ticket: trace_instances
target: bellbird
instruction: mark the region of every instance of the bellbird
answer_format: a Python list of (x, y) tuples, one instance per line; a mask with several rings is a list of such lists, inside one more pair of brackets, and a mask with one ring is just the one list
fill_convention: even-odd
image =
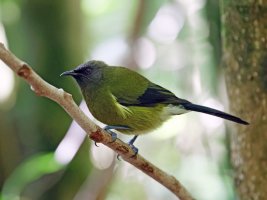
[(170, 91), (150, 81), (146, 78), (136, 72), (124, 67), (110, 66), (101, 61), (92, 60), (78, 66), (78, 67), (73, 70), (67, 71), (61, 74), (72, 76), (78, 84), (88, 107), (93, 116), (98, 120), (107, 125), (104, 129), (111, 134), (113, 140), (116, 141), (116, 134), (111, 130), (116, 130), (122, 133), (135, 135), (128, 143), (135, 153), (137, 155), (138, 150), (133, 144), (138, 135), (151, 131), (161, 126), (163, 122), (167, 120), (174, 115), (178, 115), (193, 111), (204, 113), (222, 118), (241, 124), (247, 125), (248, 123), (239, 118), (215, 109), (195, 104), (183, 99), (177, 97)]

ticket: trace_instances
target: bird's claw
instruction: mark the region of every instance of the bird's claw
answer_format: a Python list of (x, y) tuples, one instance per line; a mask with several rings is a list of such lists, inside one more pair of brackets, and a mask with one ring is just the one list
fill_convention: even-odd
[[(112, 143), (115, 142), (117, 138), (117, 134), (110, 129), (121, 130), (126, 130), (131, 129), (127, 126), (120, 126), (108, 125), (103, 129), (111, 135), (112, 139), (112, 141), (108, 143)], [(128, 144), (133, 151), (134, 153), (135, 154), (131, 156), (131, 158), (136, 157), (136, 156), (138, 153), (138, 148), (136, 148), (133, 144), (138, 136), (136, 134), (128, 143)], [(117, 158), (119, 160), (120, 160), (120, 156), (118, 153)]]
[(116, 133), (111, 131), (110, 136), (111, 134), (112, 141), (109, 143), (111, 143), (115, 142), (117, 138), (117, 134)]
[(94, 141), (95, 146), (98, 147), (100, 147), (96, 144), (98, 143)]
[(137, 155), (139, 150), (138, 149), (138, 148), (133, 145), (134, 144), (129, 143), (130, 148), (132, 149), (134, 153), (131, 157), (132, 158), (136, 157), (136, 155)]
[(104, 129), (105, 131), (109, 133), (112, 139), (112, 141), (108, 143), (112, 143), (115, 142), (117, 138), (117, 134), (115, 132), (111, 131), (111, 130), (107, 125)]
[[(135, 153), (129, 158), (133, 158), (137, 156), (138, 152), (139, 151), (137, 147), (136, 147), (132, 144), (128, 143), (128, 144), (133, 151)], [(117, 160), (121, 161), (120, 157), (121, 157), (118, 153), (117, 155)]]
[(121, 161), (120, 156), (121, 155), (117, 154), (117, 160), (120, 161)]
[(136, 156), (138, 153), (138, 148), (133, 145), (133, 144), (137, 138), (138, 136), (139, 135), (135, 135), (128, 143), (128, 144), (133, 151), (134, 153), (135, 154), (131, 156), (131, 158), (136, 157)]

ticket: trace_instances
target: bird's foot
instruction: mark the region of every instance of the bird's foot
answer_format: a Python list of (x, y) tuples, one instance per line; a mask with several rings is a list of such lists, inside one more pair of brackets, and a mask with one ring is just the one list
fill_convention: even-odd
[[(127, 126), (117, 125), (119, 126), (108, 125), (103, 129), (106, 131), (111, 135), (112, 139), (113, 140), (109, 143), (115, 142), (117, 138), (117, 134), (111, 130), (128, 130), (131, 128)], [(128, 144), (133, 151), (134, 153), (135, 154), (130, 157), (135, 157), (138, 153), (138, 148), (133, 145), (133, 144), (137, 138), (138, 136), (139, 135), (135, 135), (128, 143)], [(120, 156), (118, 153), (117, 158), (119, 160), (120, 160)]]
[[(130, 147), (134, 152), (134, 154), (130, 157), (133, 158), (137, 155), (139, 150), (138, 150), (137, 146), (136, 148), (133, 144), (128, 143), (128, 144)], [(121, 161), (120, 156), (121, 155), (117, 154), (117, 160)]]
[(130, 148), (134, 151), (134, 153), (131, 157), (131, 158), (135, 157), (138, 153), (138, 151), (139, 151), (137, 147), (136, 148), (133, 144), (129, 144)]
[(108, 126), (107, 126), (103, 129), (110, 134), (112, 139), (113, 140), (109, 143), (111, 143), (115, 142), (117, 138), (117, 134), (110, 129), (109, 130)]
[(128, 143), (128, 144), (133, 151), (134, 151), (134, 155), (131, 156), (131, 158), (135, 157), (137, 155), (139, 150), (138, 149), (138, 148), (133, 145), (133, 144), (137, 138), (138, 136), (139, 135), (135, 135)]
[(109, 143), (115, 142), (117, 138), (117, 134), (113, 131), (111, 130), (126, 130), (131, 129), (127, 126), (123, 126), (121, 125), (115, 126), (111, 125), (107, 125), (104, 129), (106, 131), (111, 135), (112, 139), (113, 140)]

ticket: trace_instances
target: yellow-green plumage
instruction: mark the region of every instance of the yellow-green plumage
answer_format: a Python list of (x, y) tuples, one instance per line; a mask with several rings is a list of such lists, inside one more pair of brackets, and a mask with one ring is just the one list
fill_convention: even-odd
[[(96, 119), (109, 126), (112, 126), (121, 132), (128, 134), (134, 134), (136, 135), (148, 132), (158, 127), (173, 115), (183, 114), (189, 111), (196, 111), (216, 116), (242, 124), (248, 124), (248, 123), (237, 117), (214, 109), (199, 105), (193, 104), (186, 100), (178, 98), (170, 91), (162, 87), (151, 82), (147, 79), (136, 72), (122, 67), (114, 67), (106, 65), (104, 62), (98, 61), (89, 61), (72, 70), (65, 72), (61, 75), (70, 75), (74, 77), (81, 89), (85, 100), (90, 111)], [(121, 129), (121, 127), (127, 127), (127, 129)]]
[[(163, 103), (152, 107), (128, 106), (127, 107), (120, 104), (117, 100), (121, 98), (125, 101), (132, 102), (137, 102), (138, 97), (144, 94), (150, 82), (148, 80), (137, 73), (121, 67), (107, 67), (103, 69), (103, 75), (102, 80), (96, 86), (90, 85), (82, 89), (82, 92), (88, 107), (93, 116), (98, 120), (105, 124), (112, 125), (121, 125), (130, 127), (132, 129), (126, 130), (121, 130), (119, 131), (128, 134), (140, 134), (148, 132), (156, 128), (160, 125), (168, 118), (161, 115), (164, 107)], [(165, 120), (162, 117), (166, 118)]]

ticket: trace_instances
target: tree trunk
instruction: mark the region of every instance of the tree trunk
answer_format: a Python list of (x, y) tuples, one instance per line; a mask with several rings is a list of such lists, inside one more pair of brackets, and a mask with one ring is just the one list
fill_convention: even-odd
[(236, 125), (231, 132), (231, 152), (232, 160), (235, 171), (235, 185), (240, 199), (245, 200), (262, 200), (267, 198), (267, 0), (261, 0), (255, 1), (247, 0), (223, 0), (222, 4), (223, 36), (223, 64), (225, 68), (226, 83), (230, 101), (230, 107), (232, 112), (250, 122), (249, 126)]

